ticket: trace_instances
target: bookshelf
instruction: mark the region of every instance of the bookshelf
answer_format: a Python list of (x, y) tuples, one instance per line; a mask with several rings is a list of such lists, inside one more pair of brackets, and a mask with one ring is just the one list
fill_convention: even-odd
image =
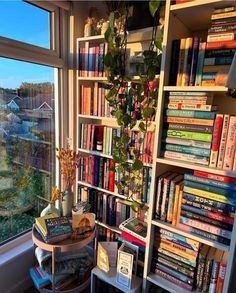
[(148, 225), (147, 242), (144, 267), (143, 292), (148, 292), (148, 288), (150, 284), (154, 284), (170, 292), (190, 292), (190, 291), (180, 287), (173, 283), (151, 272), (151, 264), (153, 256), (154, 231), (155, 227), (158, 227), (185, 237), (198, 241), (203, 244), (228, 252), (228, 260), (227, 264), (223, 290), (224, 293), (233, 292), (232, 285), (233, 281), (232, 276), (234, 269), (234, 264), (236, 240), (235, 234), (236, 228), (236, 222), (234, 221), (230, 245), (226, 245), (201, 236), (191, 234), (169, 223), (154, 219), (153, 217), (155, 209), (157, 183), (156, 178), (165, 172), (171, 170), (178, 170), (189, 171), (194, 170), (212, 173), (218, 175), (236, 177), (236, 172), (219, 169), (192, 163), (191, 161), (186, 162), (172, 159), (165, 158), (161, 156), (161, 148), (163, 121), (164, 101), (166, 93), (170, 92), (191, 92), (198, 91), (214, 93), (214, 102), (219, 105), (219, 113), (235, 115), (235, 101), (231, 98), (226, 96), (227, 88), (223, 86), (171, 86), (168, 84), (169, 80), (169, 73), (171, 66), (171, 48), (173, 40), (178, 39), (196, 36), (206, 39), (207, 31), (211, 23), (211, 14), (215, 9), (232, 6), (235, 6), (235, 1), (205, 0), (196, 0), (180, 4), (171, 5), (171, 1), (167, 0), (166, 5), (165, 23), (163, 45), (162, 68), (160, 76), (158, 105), (156, 116), (156, 129), (155, 142), (153, 171), (148, 219), (147, 220)]
[[(194, 163), (190, 161), (186, 162), (172, 159), (165, 158), (161, 156), (161, 146), (163, 123), (164, 101), (166, 92), (193, 92), (197, 91), (206, 92), (214, 94), (214, 100), (220, 107), (220, 113), (236, 115), (236, 100), (226, 96), (227, 88), (223, 86), (170, 86), (168, 82), (171, 65), (171, 51), (172, 41), (176, 39), (198, 36), (205, 40), (207, 36), (207, 30), (211, 23), (211, 13), (216, 9), (235, 5), (235, 1), (211, 0), (196, 0), (180, 4), (171, 5), (171, 0), (166, 0), (166, 7), (163, 46), (162, 67), (159, 79), (159, 96), (155, 121), (153, 124), (155, 128), (155, 137), (153, 155), (153, 163), (148, 165), (152, 170), (152, 179), (150, 189), (149, 211), (147, 221), (148, 227), (144, 265), (143, 286), (143, 292), (148, 292), (148, 288), (151, 283), (156, 285), (170, 292), (190, 292), (161, 277), (151, 272), (151, 262), (153, 255), (152, 250), (154, 239), (154, 228), (158, 227), (177, 234), (229, 253), (223, 292), (226, 293), (230, 292), (232, 275), (234, 268), (234, 263), (236, 240), (236, 223), (234, 221), (230, 245), (226, 245), (195, 234), (191, 234), (177, 227), (165, 222), (159, 220), (153, 219), (153, 213), (155, 208), (156, 194), (156, 178), (165, 172), (171, 170), (194, 171), (194, 170), (212, 173), (217, 175), (228, 176), (236, 178), (236, 172), (213, 168)], [(105, 117), (101, 115), (81, 114), (79, 103), (77, 103), (76, 115), (76, 149), (85, 154), (90, 155), (95, 155), (110, 159), (112, 156), (95, 151), (87, 150), (80, 147), (80, 141), (81, 137), (80, 128), (80, 123), (88, 123), (108, 126), (117, 127), (115, 119), (111, 117)], [(141, 44), (143, 43), (147, 44), (150, 39), (150, 29), (146, 29), (131, 33), (128, 37), (128, 47), (134, 50), (144, 49)], [(80, 77), (77, 69), (76, 76), (77, 100), (80, 101), (81, 97), (79, 89), (81, 85), (89, 85), (93, 86), (95, 82), (105, 82), (107, 77)], [(93, 36), (84, 38), (79, 36), (76, 41), (77, 46), (76, 53), (78, 57), (79, 48), (87, 42), (91, 42), (91, 44), (98, 44), (105, 41), (103, 36)], [(79, 187), (83, 186), (88, 188), (92, 188), (99, 191), (125, 200), (125, 196), (85, 182), (78, 179), (77, 182)], [(117, 227), (112, 227), (104, 223), (97, 221), (97, 224), (119, 234), (121, 233)]]

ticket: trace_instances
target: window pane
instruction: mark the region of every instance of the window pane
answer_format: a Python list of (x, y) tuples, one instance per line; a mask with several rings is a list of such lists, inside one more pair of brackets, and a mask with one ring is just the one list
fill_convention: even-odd
[(55, 151), (54, 138), (55, 131), (54, 122), (54, 68), (4, 58), (0, 58), (0, 244), (4, 241), (9, 239), (31, 228), (35, 218), (47, 203), (38, 197), (49, 198), (54, 179), (52, 172), (54, 164)]
[(0, 21), (0, 36), (6, 37), (27, 43), (46, 48), (50, 48), (50, 12), (47, 11), (22, 1), (14, 1), (4, 0), (0, 2), (0, 10), (1, 14)]

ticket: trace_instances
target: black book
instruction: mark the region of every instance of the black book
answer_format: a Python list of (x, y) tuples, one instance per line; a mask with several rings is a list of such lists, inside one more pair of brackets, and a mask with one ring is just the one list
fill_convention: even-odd
[(171, 58), (172, 62), (170, 67), (169, 78), (169, 84), (170, 86), (174, 86), (176, 85), (178, 69), (178, 64), (180, 49), (180, 39), (176, 40), (173, 40), (172, 43)]

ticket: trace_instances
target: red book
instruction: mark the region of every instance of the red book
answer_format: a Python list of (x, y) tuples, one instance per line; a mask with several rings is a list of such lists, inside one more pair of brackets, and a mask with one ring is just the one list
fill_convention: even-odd
[(218, 277), (217, 279), (216, 290), (215, 292), (217, 293), (221, 293), (223, 290), (224, 281), (226, 270), (227, 261), (228, 253), (226, 252), (224, 252), (222, 259), (220, 263)]
[(123, 239), (124, 239), (133, 243), (134, 244), (140, 245), (144, 247), (146, 246), (146, 243), (143, 241), (128, 233), (124, 231), (122, 231), (121, 235)]
[(200, 171), (195, 170), (194, 173), (194, 175), (200, 177), (209, 179), (218, 181), (228, 183), (236, 184), (236, 178), (234, 178), (227, 176), (214, 174), (206, 172)]
[(176, 4), (181, 4), (182, 3), (194, 1), (192, 0), (176, 0)]
[(223, 41), (207, 42), (206, 50), (207, 49), (217, 49), (232, 48), (236, 48), (236, 40), (226, 40), (228, 41)]
[(214, 124), (213, 135), (212, 145), (211, 149), (210, 162), (210, 167), (216, 168), (218, 156), (218, 154), (220, 143), (222, 130), (224, 115), (222, 114), (217, 114), (216, 117)]
[[(109, 191), (114, 192), (115, 184), (115, 172), (111, 170), (109, 170)], [(115, 167), (115, 163), (111, 160), (110, 161), (110, 168), (113, 167)]]

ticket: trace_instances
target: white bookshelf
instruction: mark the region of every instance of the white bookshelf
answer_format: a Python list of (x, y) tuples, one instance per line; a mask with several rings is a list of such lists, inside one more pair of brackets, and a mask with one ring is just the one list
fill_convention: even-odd
[(156, 275), (150, 271), (152, 258), (153, 236), (155, 227), (159, 227), (200, 242), (202, 243), (229, 253), (223, 291), (223, 293), (235, 292), (230, 290), (230, 285), (233, 281), (234, 261), (235, 257), (236, 235), (236, 219), (234, 222), (230, 245), (225, 245), (197, 235), (186, 232), (177, 227), (159, 220), (152, 219), (155, 206), (155, 197), (156, 185), (155, 178), (166, 171), (179, 169), (186, 170), (197, 170), (236, 178), (236, 171), (226, 171), (197, 164), (177, 160), (167, 159), (160, 156), (162, 133), (163, 114), (165, 93), (171, 91), (195, 91), (212, 92), (214, 95), (214, 99), (219, 106), (219, 113), (236, 115), (236, 108), (233, 99), (226, 96), (227, 88), (223, 86), (169, 86), (168, 82), (171, 63), (171, 50), (172, 40), (195, 36), (200, 36), (205, 40), (207, 35), (207, 29), (210, 25), (210, 20), (212, 12), (217, 8), (221, 8), (229, 6), (235, 6), (235, 1), (209, 0), (195, 0), (180, 4), (171, 5), (170, 0), (166, 0), (166, 6), (165, 23), (163, 45), (162, 67), (160, 76), (158, 104), (156, 116), (156, 124), (155, 147), (153, 156), (156, 163), (153, 168), (153, 177), (149, 209), (149, 213), (147, 221), (148, 225), (147, 240), (144, 268), (143, 292), (148, 292), (148, 284), (154, 284), (172, 293), (186, 293), (190, 291), (184, 289), (167, 280)]
[[(179, 168), (183, 170), (197, 170), (236, 178), (236, 172), (216, 169), (192, 163), (168, 159), (160, 157), (160, 150), (162, 131), (164, 100), (165, 93), (169, 91), (201, 91), (214, 93), (217, 103), (220, 107), (220, 112), (234, 114), (236, 115), (236, 101), (226, 96), (227, 88), (223, 86), (189, 86), (185, 87), (173, 86), (168, 86), (169, 73), (171, 62), (171, 48), (172, 40), (177, 39), (194, 36), (199, 36), (206, 40), (207, 29), (210, 25), (210, 17), (214, 9), (235, 5), (235, 0), (195, 0), (181, 4), (171, 5), (170, 0), (166, 0), (166, 8), (163, 47), (162, 66), (159, 81), (159, 96), (155, 122), (153, 124), (155, 128), (155, 137), (152, 170), (152, 177), (148, 216), (147, 220), (148, 228), (146, 242), (146, 249), (144, 265), (143, 292), (148, 292), (148, 284), (152, 283), (172, 293), (186, 293), (190, 292), (150, 272), (152, 256), (153, 236), (155, 227), (159, 227), (198, 241), (201, 243), (229, 252), (226, 275), (224, 284), (223, 293), (228, 293), (232, 279), (232, 274), (234, 270), (234, 266), (236, 239), (236, 223), (234, 222), (230, 246), (225, 245), (218, 242), (212, 241), (206, 238), (191, 234), (167, 223), (153, 219), (153, 214), (155, 203), (156, 177), (168, 170)], [(88, 123), (99, 124), (112, 127), (117, 127), (115, 118), (79, 114), (79, 102), (80, 98), (79, 88), (81, 84), (91, 84), (95, 82), (107, 82), (107, 77), (79, 77), (77, 69), (76, 76), (76, 96), (77, 104), (75, 111), (76, 123), (74, 132), (76, 149), (81, 152), (88, 155), (98, 155), (108, 158), (112, 157), (100, 152), (84, 150), (79, 147), (79, 141), (80, 137), (79, 128), (79, 124), (84, 123)], [(142, 48), (142, 40), (147, 44), (150, 39), (151, 32), (150, 28), (135, 32), (128, 35), (128, 47)], [(76, 51), (78, 57), (79, 47), (84, 45), (85, 42), (90, 42), (94, 44), (104, 42), (104, 36), (94, 36), (90, 37), (77, 37), (76, 42), (77, 46)], [(78, 185), (91, 188), (109, 194), (114, 195), (122, 199), (126, 199), (126, 196), (97, 187), (82, 181), (77, 180)], [(97, 224), (118, 233), (120, 232), (117, 227), (111, 227), (98, 221)]]

